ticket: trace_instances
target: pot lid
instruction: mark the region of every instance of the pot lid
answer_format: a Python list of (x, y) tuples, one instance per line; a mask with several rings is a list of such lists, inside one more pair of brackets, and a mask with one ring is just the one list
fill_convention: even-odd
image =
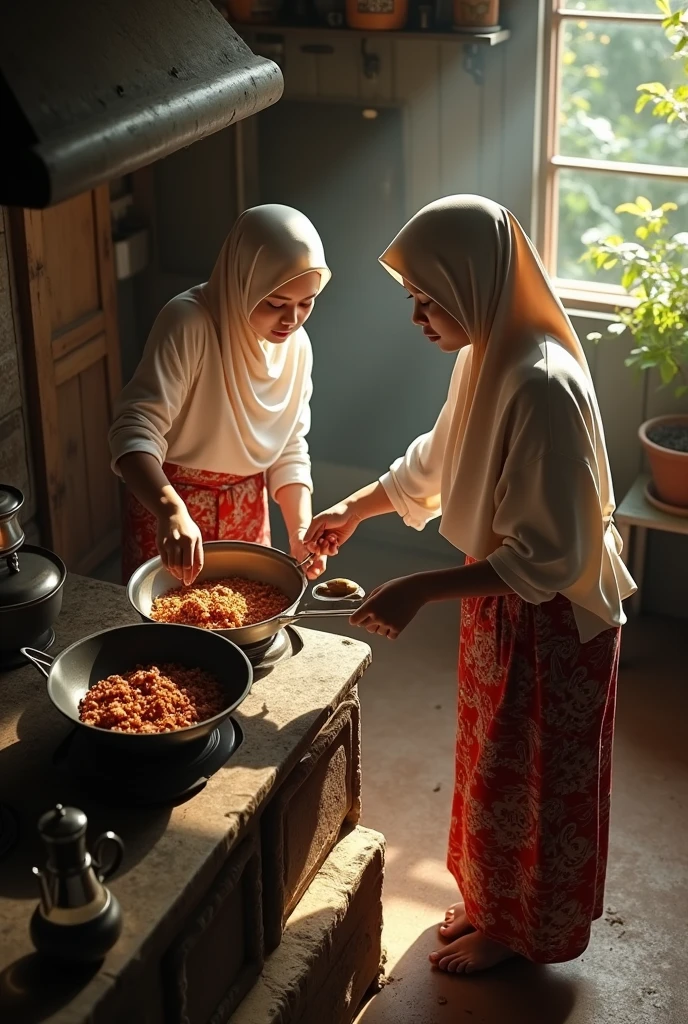
[(24, 502), (24, 495), (19, 489), (10, 485), (0, 484), (0, 519), (4, 520), (16, 515)]
[(58, 803), (53, 809), (42, 815), (38, 822), (38, 828), (43, 838), (59, 842), (76, 838), (84, 834), (87, 826), (87, 818), (83, 811), (73, 807), (66, 807)]
[[(60, 560), (50, 552), (35, 546), (25, 545), (15, 554), (0, 561), (0, 608), (6, 608), (28, 604), (48, 597), (56, 591), (64, 580), (66, 570)], [(17, 565), (19, 571), (14, 571)]]

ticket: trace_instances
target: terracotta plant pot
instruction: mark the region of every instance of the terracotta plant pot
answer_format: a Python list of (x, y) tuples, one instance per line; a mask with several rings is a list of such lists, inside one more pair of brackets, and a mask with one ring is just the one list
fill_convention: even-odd
[(647, 454), (657, 496), (666, 504), (681, 508), (688, 508), (688, 451), (674, 450), (657, 443), (650, 438), (653, 432), (659, 428), (681, 427), (688, 431), (688, 414), (674, 414), (655, 418), (642, 424), (639, 430), (639, 437)]
[(453, 19), (455, 28), (464, 30), (483, 31), (497, 27), (499, 23), (499, 0), (453, 0)]

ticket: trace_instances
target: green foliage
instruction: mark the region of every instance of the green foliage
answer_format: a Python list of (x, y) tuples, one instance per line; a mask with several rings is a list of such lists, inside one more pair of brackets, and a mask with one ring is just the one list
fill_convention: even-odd
[[(582, 260), (596, 272), (620, 272), (620, 282), (633, 302), (618, 310), (618, 322), (610, 325), (609, 332), (617, 335), (628, 330), (637, 344), (626, 361), (627, 365), (642, 371), (657, 368), (664, 385), (674, 384), (677, 396), (688, 392), (688, 232), (670, 230), (669, 214), (678, 211), (677, 203), (665, 201), (655, 205), (645, 196), (638, 196), (634, 202), (625, 202), (615, 207), (615, 214), (632, 216), (635, 220), (634, 240), (628, 240), (623, 233), (614, 233), (589, 245)], [(669, 88), (658, 82), (640, 85), (641, 94), (636, 109), (640, 112), (649, 104), (653, 105), (653, 114), (669, 124), (679, 123), (688, 124), (688, 85), (682, 84)], [(688, 26), (685, 9), (672, 14), (667, 0), (657, 0), (657, 5), (665, 16), (663, 27), (674, 46), (674, 57), (680, 57), (688, 46)], [(603, 336), (595, 332), (587, 337), (598, 342)], [(682, 69), (688, 77), (688, 61)]]
[[(639, 85), (636, 90), (641, 94), (637, 100), (635, 109), (638, 114), (649, 104), (653, 105), (653, 114), (670, 124), (679, 120), (688, 125), (688, 84), (684, 83), (673, 87), (666, 86), (660, 82), (651, 82)], [(672, 14), (668, 0), (657, 0), (657, 6), (664, 16), (663, 27), (668, 38), (674, 47), (673, 58), (682, 61), (684, 74), (688, 77), (688, 21), (686, 17), (688, 9), (678, 10)]]
[[(649, 14), (653, 5), (646, 0), (587, 0), (579, 18), (567, 21), (562, 40), (558, 151), (565, 156), (685, 167), (688, 148), (688, 125), (679, 119), (673, 124), (658, 116), (649, 121), (634, 114), (639, 84), (665, 79), (671, 96), (686, 83), (681, 60), (667, 62), (673, 49), (660, 22), (653, 24), (624, 23), (586, 18), (586, 11), (625, 10)], [(557, 276), (567, 278), (589, 279), (594, 276), (593, 267), (580, 259), (587, 245), (624, 230), (624, 218), (615, 211), (629, 178), (620, 171), (618, 175), (566, 168), (559, 173), (559, 218)], [(688, 180), (669, 181), (653, 178), (638, 179), (636, 187), (656, 207), (668, 199), (676, 203), (675, 230), (688, 230)], [(619, 284), (619, 268), (602, 272), (609, 284)]]

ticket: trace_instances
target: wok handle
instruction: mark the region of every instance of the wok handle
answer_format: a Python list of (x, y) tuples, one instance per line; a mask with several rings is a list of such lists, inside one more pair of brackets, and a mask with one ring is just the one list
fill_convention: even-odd
[(316, 618), (345, 617), (350, 618), (356, 609), (354, 608), (337, 608), (339, 609), (324, 610), (315, 609), (302, 611), (289, 615), (281, 615), (278, 620), (280, 626), (288, 625), (305, 619)]
[(27, 647), (20, 648), (20, 653), (37, 668), (44, 676), (47, 679), (49, 675), (49, 671), (52, 666), (54, 659), (43, 651)]
[(296, 564), (296, 569), (302, 570), (308, 563), (312, 562), (315, 557), (314, 553), (310, 553), (307, 557), (300, 562)]

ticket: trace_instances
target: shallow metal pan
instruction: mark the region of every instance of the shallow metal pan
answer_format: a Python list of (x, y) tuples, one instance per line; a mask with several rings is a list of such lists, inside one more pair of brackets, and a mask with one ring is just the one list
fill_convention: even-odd
[[(103, 630), (76, 642), (53, 658), (41, 651), (25, 648), (21, 652), (46, 676), (48, 695), (58, 711), (97, 742), (108, 744), (120, 754), (145, 754), (162, 751), (198, 740), (208, 735), (238, 707), (250, 691), (253, 679), (252, 666), (241, 648), (216, 633), (184, 625), (140, 623)], [(225, 691), (227, 704), (218, 715), (192, 726), (171, 732), (152, 734), (132, 734), (103, 729), (81, 722), (79, 715), (79, 703), (91, 687), (108, 676), (133, 670), (139, 665), (165, 664), (176, 663), (189, 668), (197, 668), (212, 674)]]
[[(256, 624), (228, 629), (207, 631), (225, 637), (241, 647), (249, 647), (270, 638), (286, 625), (302, 622), (314, 618), (349, 617), (354, 609), (350, 602), (347, 608), (297, 611), (309, 581), (296, 560), (277, 549), (249, 542), (215, 541), (204, 543), (204, 567), (195, 582), (237, 576), (274, 585), (286, 595), (290, 602), (283, 613)], [(180, 586), (179, 581), (166, 570), (159, 556), (139, 566), (127, 584), (127, 595), (132, 606), (144, 620), (151, 622), (150, 613), (154, 600), (167, 591)]]

